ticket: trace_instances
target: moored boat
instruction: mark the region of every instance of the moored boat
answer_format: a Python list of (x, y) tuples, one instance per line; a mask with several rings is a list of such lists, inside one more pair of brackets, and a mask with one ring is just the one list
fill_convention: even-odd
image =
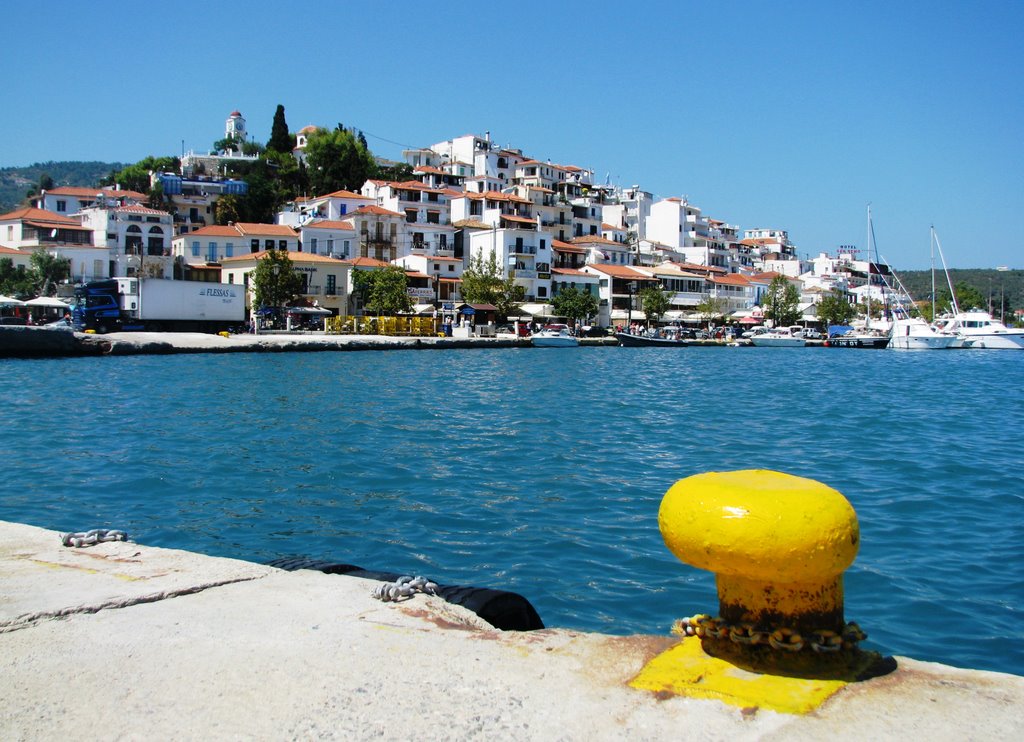
[(1001, 322), (993, 318), (989, 313), (982, 310), (974, 309), (967, 311), (959, 312), (952, 318), (945, 321), (941, 326), (939, 332), (954, 338), (952, 346), (976, 349), (1024, 349), (1024, 329), (1016, 328), (1008, 328)]
[(956, 335), (938, 333), (929, 324), (919, 317), (907, 317), (894, 320), (889, 336), (888, 347), (903, 350), (938, 350), (951, 348), (956, 340)]
[(677, 328), (665, 328), (652, 333), (636, 334), (621, 332), (614, 333), (621, 346), (632, 347), (684, 347), (689, 344)]
[(794, 334), (790, 328), (781, 327), (754, 336), (750, 338), (750, 343), (757, 347), (806, 347), (806, 341), (802, 336)]
[(579, 343), (578, 339), (569, 333), (567, 326), (563, 325), (550, 325), (529, 336), (534, 347), (578, 347)]

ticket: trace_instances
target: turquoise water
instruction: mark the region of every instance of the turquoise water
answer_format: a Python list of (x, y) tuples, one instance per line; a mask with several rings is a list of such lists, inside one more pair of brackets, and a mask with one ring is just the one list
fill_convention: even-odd
[(352, 563), (368, 568), (423, 574), (442, 582), (504, 588), (528, 596), (548, 625), (614, 633), (667, 633), (674, 618), (717, 608), (713, 576), (681, 564), (665, 550), (656, 524), (662, 494), (679, 478), (705, 471), (766, 467), (818, 479), (842, 491), (859, 511), (862, 548), (846, 579), (846, 615), (867, 629), (870, 648), (961, 666), (1024, 673), (1024, 519), (1018, 435), (1024, 430), (1024, 354), (1007, 351), (912, 353), (803, 349), (578, 349), (211, 355), (0, 362), (0, 420), (7, 444), (0, 479), (0, 518), (66, 531), (101, 526), (125, 528), (137, 542), (259, 561), (292, 554)]

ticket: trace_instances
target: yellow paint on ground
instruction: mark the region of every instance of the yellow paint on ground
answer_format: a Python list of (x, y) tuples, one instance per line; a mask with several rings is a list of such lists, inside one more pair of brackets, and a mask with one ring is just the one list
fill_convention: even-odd
[(848, 683), (836, 680), (815, 680), (750, 673), (704, 653), (699, 639), (693, 637), (686, 640), (651, 660), (629, 684), (633, 688), (657, 692), (666, 692), (685, 697), (719, 700), (728, 704), (744, 708), (753, 707), (791, 714), (805, 714), (814, 710)]
[(122, 573), (117, 573), (105, 572), (87, 567), (76, 565), (46, 561), (38, 559), (31, 559), (32, 562), (41, 566), (54, 569), (71, 569), (89, 574), (100, 574), (126, 581), (137, 581), (149, 579), (145, 577), (139, 577)]

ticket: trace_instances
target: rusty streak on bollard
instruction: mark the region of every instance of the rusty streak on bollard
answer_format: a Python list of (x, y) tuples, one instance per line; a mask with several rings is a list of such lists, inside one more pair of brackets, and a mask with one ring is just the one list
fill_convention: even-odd
[(708, 654), (756, 672), (811, 678), (861, 679), (892, 671), (894, 662), (858, 648), (857, 643), (864, 636), (856, 625), (844, 623), (842, 572), (852, 564), (859, 547), (859, 528), (855, 511), (842, 493), (813, 480), (764, 469), (695, 475), (679, 481), (667, 491), (659, 511), (659, 525), (666, 545), (681, 561), (715, 573), (719, 600), (719, 616), (696, 618), (690, 622)]

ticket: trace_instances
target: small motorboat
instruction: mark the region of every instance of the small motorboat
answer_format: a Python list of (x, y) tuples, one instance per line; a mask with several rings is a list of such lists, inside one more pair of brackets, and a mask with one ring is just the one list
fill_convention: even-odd
[(786, 327), (780, 327), (769, 331), (752, 336), (750, 339), (751, 344), (757, 347), (806, 347), (806, 339), (801, 335), (794, 334), (790, 328)]
[(578, 347), (580, 341), (569, 332), (568, 326), (564, 325), (548, 325), (537, 332), (529, 336), (534, 347)]

